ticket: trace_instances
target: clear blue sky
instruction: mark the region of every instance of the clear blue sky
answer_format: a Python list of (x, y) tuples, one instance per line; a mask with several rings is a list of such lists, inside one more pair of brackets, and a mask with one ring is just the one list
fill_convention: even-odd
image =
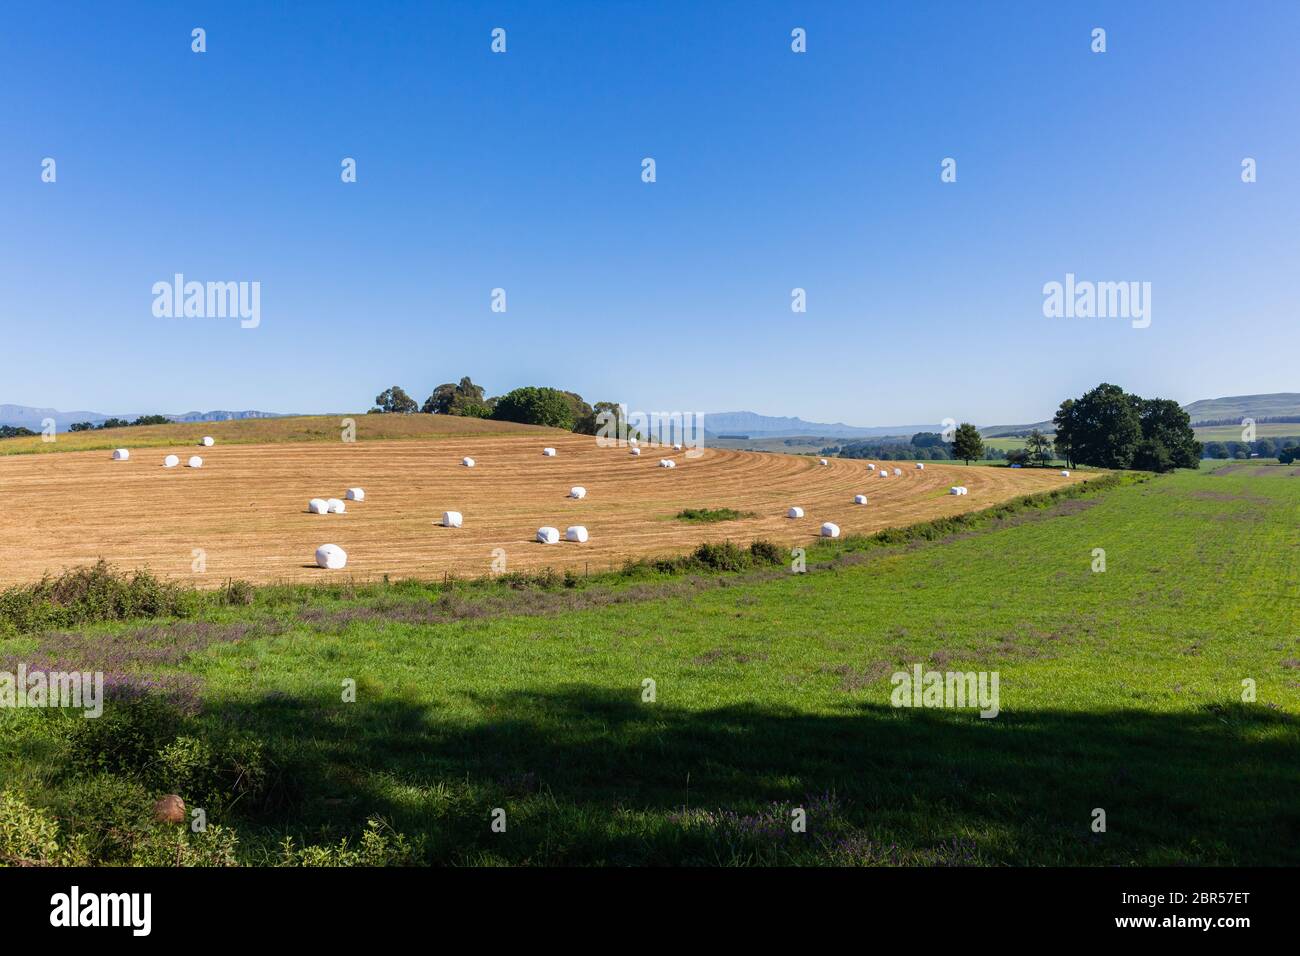
[[(5, 6), (0, 18), (0, 402), (117, 412), (252, 407), (280, 411), (364, 410), (382, 387), (399, 382), (421, 401), (436, 384), (470, 374), (495, 395), (522, 384), (549, 384), (648, 410), (753, 410), (869, 425), (961, 419), (987, 424), (1036, 420), (1101, 380), (1177, 400), (1300, 389), (1295, 355), (1300, 344), (1300, 3), (569, 3), (547, 3), (149, 3)], [(179, 272), (198, 280), (260, 281), (262, 326), (243, 331), (234, 320), (154, 318), (150, 286)], [(1152, 282), (1152, 324), (1043, 317), (1041, 286), (1070, 272), (1086, 280)], [(508, 30), (508, 53), (489, 52), (491, 28)], [(790, 289), (807, 288), (808, 313), (790, 312)], [(340, 182), (342, 157), (357, 159), (359, 183)], [(508, 313), (489, 311), (491, 288), (507, 289)], [(791, 53), (790, 30), (807, 28), (808, 53)], [(940, 183), (939, 162), (957, 158), (958, 182)], [(1108, 52), (1090, 53), (1090, 30), (1106, 28)], [(1241, 183), (1241, 159), (1258, 160), (1258, 183)], [(190, 30), (206, 28), (208, 53), (191, 53)], [(56, 158), (58, 182), (40, 182), (40, 161)], [(644, 156), (656, 158), (658, 182), (640, 181)]]

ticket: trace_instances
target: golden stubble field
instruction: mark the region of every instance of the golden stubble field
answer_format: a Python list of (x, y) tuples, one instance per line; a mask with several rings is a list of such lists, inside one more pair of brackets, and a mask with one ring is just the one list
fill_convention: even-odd
[[(147, 567), (161, 576), (214, 587), (230, 577), (257, 583), (348, 578), (474, 576), (490, 572), (495, 549), (504, 549), (508, 569), (567, 568), (605, 570), (627, 557), (681, 552), (703, 541), (770, 539), (787, 546), (814, 541), (824, 520), (836, 522), (847, 535), (983, 508), (1024, 493), (1039, 492), (1084, 479), (1043, 470), (903, 463), (901, 476), (879, 479), (860, 461), (830, 459), (824, 467), (815, 458), (706, 449), (698, 459), (647, 445), (639, 458), (622, 448), (600, 448), (592, 437), (548, 434), (543, 437), (473, 437), (433, 440), (253, 444), (140, 448), (125, 462), (112, 461), (108, 451), (0, 456), (0, 587), (23, 583), (102, 557), (120, 568)], [(673, 517), (684, 507), (731, 507), (757, 517), (713, 524), (691, 524)], [(352, 485), (364, 488), (368, 500), (349, 503), (346, 515), (312, 515), (306, 509), (310, 497), (342, 497)], [(543, 545), (533, 540), (539, 526), (586, 525), (590, 542)], [(343, 572), (315, 568), (314, 550), (325, 542), (341, 546), (350, 558)], [(464, 513), (464, 527), (447, 529), (437, 524), (448, 509)], [(180, 455), (182, 467), (165, 470), (160, 464), (167, 453)], [(183, 465), (192, 453), (202, 455), (205, 467), (196, 471)], [(583, 501), (566, 497), (574, 484), (588, 489)], [(803, 520), (784, 517), (792, 504), (806, 509)], [(966, 497), (946, 494), (954, 483), (970, 488)], [(206, 571), (195, 573), (195, 551), (203, 551)], [(659, 468), (660, 457), (674, 457), (676, 469)], [(463, 454), (476, 458), (473, 470), (460, 465)], [(557, 447), (557, 458), (543, 457), (543, 445)], [(853, 505), (854, 494), (867, 494), (869, 505)]]

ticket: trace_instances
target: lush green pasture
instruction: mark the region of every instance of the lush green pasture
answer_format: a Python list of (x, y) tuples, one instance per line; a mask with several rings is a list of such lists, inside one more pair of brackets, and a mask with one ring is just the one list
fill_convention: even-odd
[[(156, 677), (184, 714), (113, 702), (99, 721), (36, 712), (0, 713), (1, 855), (107, 861), (547, 863), (1116, 864), (1300, 864), (1300, 480), (1183, 472), (1058, 501), (930, 540), (845, 540), (809, 550), (806, 575), (779, 565), (728, 574), (659, 575), (648, 570), (590, 581), (266, 589), (242, 604), (212, 604), (186, 620), (98, 625), (0, 639), (0, 671), (20, 659)], [(891, 674), (918, 664), (939, 671), (997, 671), (1001, 712), (891, 707)], [(146, 821), (149, 801), (173, 788), (214, 823), (206, 835), (171, 836)], [(6, 815), (53, 825), (43, 850), (16, 851)], [(806, 810), (807, 832), (791, 830), (793, 809)], [(493, 809), (504, 809), (505, 833), (491, 829)], [(1106, 813), (1106, 832), (1091, 829), (1097, 807)], [(1094, 572), (1094, 549), (1105, 549), (1105, 572)], [(346, 681), (356, 681), (356, 702), (342, 701)], [(1257, 700), (1243, 702), (1245, 680), (1254, 681)]]

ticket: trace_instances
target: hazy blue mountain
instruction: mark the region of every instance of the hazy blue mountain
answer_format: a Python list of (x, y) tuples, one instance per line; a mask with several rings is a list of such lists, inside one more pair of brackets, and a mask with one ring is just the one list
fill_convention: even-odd
[[(40, 431), (44, 420), (50, 418), (55, 419), (57, 432), (66, 432), (73, 423), (88, 422), (97, 425), (110, 418), (121, 418), (129, 421), (152, 412), (108, 413), (81, 410), (73, 411), (61, 411), (57, 409), (25, 406), (13, 404), (0, 404), (0, 425), (12, 425)], [(168, 417), (177, 422), (221, 421), (234, 419), (284, 417), (279, 414), (255, 410), (233, 411), (218, 410), (205, 412), (194, 411)]]

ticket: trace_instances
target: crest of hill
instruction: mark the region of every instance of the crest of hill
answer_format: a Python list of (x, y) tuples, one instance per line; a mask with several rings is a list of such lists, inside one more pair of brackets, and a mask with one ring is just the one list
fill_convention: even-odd
[(430, 440), (531, 435), (544, 439), (572, 435), (568, 430), (456, 416), (421, 414), (372, 414), (356, 413), (351, 415), (299, 416), (120, 427), (106, 430), (59, 434), (56, 441), (47, 443), (37, 436), (0, 440), (0, 454), (40, 453), (110, 449), (121, 447), (142, 448), (193, 444), (204, 436), (211, 435), (218, 444), (255, 444), (341, 441), (345, 418), (354, 421), (356, 441)]

